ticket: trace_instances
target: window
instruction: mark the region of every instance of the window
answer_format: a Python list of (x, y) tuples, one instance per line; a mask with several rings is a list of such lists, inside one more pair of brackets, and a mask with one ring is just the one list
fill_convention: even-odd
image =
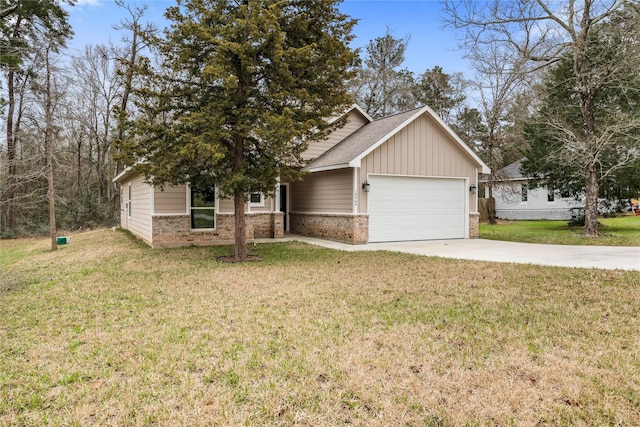
[(526, 184), (522, 184), (521, 187), (521, 198), (522, 202), (527, 202), (528, 200), (528, 185)]
[(131, 218), (132, 208), (132, 201), (131, 203), (132, 194), (131, 183), (129, 183), (128, 188), (128, 205), (127, 203), (128, 209), (128, 217)]
[(264, 195), (261, 193), (251, 193), (249, 198), (250, 206), (264, 206)]
[(547, 198), (548, 202), (553, 202), (555, 199), (555, 190), (553, 185), (548, 185), (547, 188)]
[(201, 187), (197, 186), (192, 186), (190, 191), (191, 195), (191, 229), (211, 229), (215, 228), (215, 186), (205, 186)]

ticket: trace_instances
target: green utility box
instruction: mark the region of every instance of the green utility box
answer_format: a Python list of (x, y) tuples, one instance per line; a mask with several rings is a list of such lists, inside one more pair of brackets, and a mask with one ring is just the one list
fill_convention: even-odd
[(57, 237), (56, 242), (58, 245), (62, 245), (67, 244), (70, 242), (70, 237), (60, 236), (62, 237)]

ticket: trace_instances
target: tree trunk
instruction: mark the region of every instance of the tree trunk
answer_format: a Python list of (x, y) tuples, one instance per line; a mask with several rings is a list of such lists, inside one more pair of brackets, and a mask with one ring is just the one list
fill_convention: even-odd
[(4, 201), (6, 222), (4, 231), (10, 235), (14, 235), (16, 230), (16, 221), (15, 202), (14, 200), (16, 188), (16, 143), (14, 131), (15, 97), (15, 71), (9, 70), (7, 78), (8, 100), (8, 104), (6, 128), (8, 169), (7, 180), (7, 187), (4, 193)]
[(488, 185), (488, 201), (487, 205), (488, 215), (488, 219), (489, 223), (494, 225), (497, 223), (496, 218), (495, 199), (493, 195), (494, 185), (494, 172), (496, 167), (496, 163), (494, 157), (494, 153), (493, 151), (495, 134), (493, 128), (492, 124), (488, 139), (488, 162), (491, 169), (488, 178), (487, 187)]
[(45, 86), (45, 147), (48, 189), (47, 194), (49, 205), (50, 235), (51, 241), (51, 251), (57, 250), (57, 234), (55, 210), (55, 195), (54, 184), (53, 163), (52, 159), (53, 155), (53, 134), (52, 105), (51, 82), (51, 72), (49, 53), (49, 47), (47, 47), (45, 54), (46, 77)]
[(235, 231), (235, 249), (234, 256), (236, 260), (246, 260), (248, 256), (246, 236), (245, 200), (245, 194), (242, 193), (234, 195)]
[(492, 196), (487, 199), (487, 204), (488, 220), (490, 224), (495, 224), (497, 223), (496, 216), (496, 209), (495, 198)]
[[(137, 20), (143, 15), (135, 15), (128, 9), (132, 16), (131, 30), (132, 34), (130, 55), (126, 62), (126, 70), (125, 74), (124, 87), (118, 114), (116, 119), (117, 123), (117, 131), (116, 140), (120, 142), (124, 139), (127, 114), (128, 101), (133, 84), (134, 69), (137, 59), (137, 53), (140, 48), (138, 39), (142, 30)], [(112, 195), (109, 202), (109, 218), (113, 223), (117, 223), (117, 219), (119, 196), (119, 189), (114, 185)], [(115, 163), (114, 177), (118, 175), (124, 167), (121, 160), (117, 160)], [(124, 6), (124, 2), (121, 4)]]
[(586, 236), (593, 237), (598, 237), (599, 234), (598, 229), (598, 186), (596, 166), (594, 165), (590, 165), (585, 168), (585, 219), (584, 232)]
[[(15, 235), (17, 226), (16, 214), (15, 195), (17, 190), (16, 143), (16, 131), (14, 121), (16, 103), (15, 94), (15, 69), (9, 69), (7, 76), (7, 100), (8, 104), (6, 128), (8, 165), (7, 187), (4, 195), (5, 199), (4, 203), (6, 211), (5, 215), (6, 219), (4, 232), (8, 231), (11, 236)], [(15, 39), (19, 39), (22, 18), (18, 17), (14, 23), (12, 35)]]

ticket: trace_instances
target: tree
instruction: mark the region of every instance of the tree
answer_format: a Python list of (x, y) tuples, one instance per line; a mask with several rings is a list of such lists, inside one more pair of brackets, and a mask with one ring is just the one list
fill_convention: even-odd
[(486, 138), (487, 128), (483, 121), (480, 111), (476, 108), (463, 107), (456, 115), (454, 122), (451, 126), (455, 133), (471, 148), (476, 152), (480, 151), (482, 142)]
[(307, 139), (324, 137), (331, 128), (325, 121), (352, 103), (345, 84), (354, 75), (350, 68), (356, 55), (347, 47), (355, 21), (338, 12), (337, 1), (215, 0), (185, 0), (167, 10), (166, 17), (174, 23), (155, 44), (166, 73), (153, 72), (147, 76), (145, 85), (137, 89), (140, 118), (135, 121), (135, 135), (121, 145), (122, 157), (130, 166), (134, 161), (145, 160), (139, 166), (148, 181), (154, 185), (189, 183), (200, 188), (215, 186), (220, 196), (233, 198), (235, 207), (235, 260), (248, 259), (245, 231), (245, 207), (247, 195), (253, 192), (273, 193), (279, 177), (299, 178)]
[[(572, 58), (568, 57), (553, 66), (540, 90), (545, 95), (543, 102), (534, 118), (525, 125), (525, 134), (530, 143), (523, 166), (523, 171), (558, 190), (581, 198), (584, 194), (584, 183), (580, 178), (586, 163), (592, 160), (593, 154), (583, 151), (581, 145), (575, 145), (575, 136), (581, 132), (581, 109), (578, 100), (572, 96), (571, 88), (577, 84), (572, 72)], [(617, 204), (625, 203), (627, 199), (636, 197), (640, 189), (637, 167), (640, 162), (640, 122), (637, 117), (640, 112), (640, 78), (635, 67), (627, 70), (628, 76), (624, 86), (603, 88), (593, 99), (598, 108), (594, 117), (594, 127), (599, 151), (596, 171), (600, 198), (604, 198)], [(611, 43), (619, 43), (614, 35), (601, 34), (598, 39), (603, 40), (612, 37)], [(599, 44), (593, 44), (592, 49), (600, 49)], [(562, 149), (571, 144), (574, 150)], [(590, 57), (598, 57), (599, 53), (595, 52)], [(605, 30), (610, 30), (611, 26), (607, 24)]]
[(413, 73), (405, 68), (400, 68), (404, 62), (406, 49), (409, 41), (408, 37), (398, 39), (392, 36), (388, 28), (386, 34), (369, 42), (366, 48), (366, 55), (362, 61), (363, 66), (360, 70), (357, 78), (354, 82), (355, 87), (354, 91), (356, 102), (371, 116), (375, 118), (386, 116), (415, 106), (412, 91), (415, 83)]
[[(621, 123), (611, 114), (614, 123), (600, 129), (596, 128), (596, 119), (602, 106), (596, 101), (602, 90), (618, 86), (630, 89), (625, 79), (628, 68), (638, 57), (638, 38), (639, 4), (632, 0), (615, 0), (608, 2), (589, 0), (567, 0), (560, 2), (541, 0), (530, 1), (526, 0), (509, 1), (495, 0), (489, 3), (465, 0), (444, 2), (449, 24), (465, 31), (463, 46), (469, 48), (486, 45), (501, 46), (519, 53), (521, 58), (530, 62), (533, 68), (543, 68), (565, 59), (570, 61), (570, 72), (575, 84), (567, 89), (579, 105), (579, 129), (556, 128), (563, 141), (562, 150), (566, 152), (576, 151), (583, 153), (581, 165), (585, 196), (585, 236), (598, 236), (598, 169), (605, 146), (616, 146), (618, 138), (611, 136), (632, 132), (636, 122), (630, 127)], [(599, 26), (612, 20), (618, 20), (616, 44), (599, 37)], [(631, 161), (634, 157), (630, 151), (623, 155)], [(626, 14), (630, 19), (619, 20), (621, 14)]]
[(55, 44), (55, 40), (51, 39), (44, 48), (43, 56), (45, 67), (44, 102), (45, 130), (44, 128), (45, 152), (47, 176), (47, 195), (49, 207), (49, 223), (51, 246), (52, 251), (57, 250), (57, 234), (55, 205), (55, 195), (53, 161), (54, 128), (53, 119), (53, 109), (54, 105), (52, 89), (52, 78), (53, 70), (51, 54), (56, 52), (57, 48)]
[[(124, 143), (128, 117), (130, 117), (129, 100), (134, 84), (134, 78), (139, 70), (144, 67), (144, 59), (141, 54), (148, 46), (144, 38), (149, 39), (156, 35), (157, 31), (156, 27), (148, 23), (144, 25), (141, 22), (147, 7), (133, 7), (122, 0), (116, 0), (116, 4), (120, 7), (126, 9), (131, 18), (126, 20), (119, 26), (115, 27), (116, 30), (125, 30), (129, 33), (124, 35), (122, 39), (126, 46), (118, 52), (117, 58), (119, 74), (122, 79), (122, 88), (119, 105), (114, 110), (116, 123), (115, 147), (119, 147)], [(116, 210), (117, 197), (111, 197), (110, 204), (110, 218), (114, 218)], [(122, 162), (117, 161), (115, 167), (115, 176), (122, 170)]]
[(38, 39), (38, 34), (47, 33), (49, 37), (63, 45), (65, 40), (73, 34), (68, 23), (68, 15), (57, 0), (11, 0), (3, 3), (0, 10), (4, 11), (0, 22), (0, 66), (6, 74), (7, 82), (7, 100), (6, 129), (7, 151), (7, 185), (3, 197), (3, 210), (0, 223), (0, 232), (5, 235), (14, 235), (16, 231), (16, 210), (15, 201), (18, 184), (16, 165), (16, 139), (19, 132), (20, 122), (19, 109), (16, 108), (22, 100), (16, 98), (16, 81), (22, 71), (20, 66), (24, 59), (33, 53), (32, 47)]
[(513, 133), (514, 121), (510, 113), (514, 110), (517, 100), (522, 99), (521, 94), (525, 91), (527, 84), (524, 79), (526, 72), (526, 61), (521, 60), (511, 49), (505, 49), (495, 45), (475, 45), (467, 54), (475, 71), (475, 80), (470, 84), (479, 98), (479, 112), (485, 127), (485, 132), (476, 148), (477, 152), (489, 167), (491, 171), (487, 179), (488, 217), (490, 224), (496, 224), (495, 200), (493, 195), (494, 187), (504, 177), (498, 176), (498, 171), (508, 163), (505, 159), (505, 153), (513, 150), (513, 145), (518, 142)]
[(415, 85), (413, 90), (415, 103), (422, 105), (428, 105), (447, 123), (451, 125), (455, 116), (454, 111), (460, 107), (466, 98), (465, 92), (467, 85), (462, 73), (446, 74), (440, 66), (435, 66), (433, 69), (425, 71)]

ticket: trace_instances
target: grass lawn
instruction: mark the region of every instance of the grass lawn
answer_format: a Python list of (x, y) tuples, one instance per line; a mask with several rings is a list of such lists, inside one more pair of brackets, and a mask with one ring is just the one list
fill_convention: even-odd
[(439, 426), (480, 425), (640, 425), (640, 273), (460, 261), (381, 252), (344, 253), (297, 243), (271, 243), (251, 248), (266, 260), (241, 264), (220, 263), (215, 257), (229, 253), (229, 248), (148, 249), (125, 233), (108, 230), (78, 234), (57, 252), (47, 252), (48, 240), (0, 241), (0, 425), (294, 425)]
[(569, 227), (566, 221), (502, 221), (495, 225), (484, 223), (480, 224), (480, 237), (485, 239), (535, 243), (542, 243), (568, 245), (632, 246), (640, 246), (640, 216), (625, 215), (620, 217), (612, 218), (600, 218), (599, 221), (602, 226), (599, 230), (600, 234), (599, 238), (590, 238), (583, 236), (583, 227)]

